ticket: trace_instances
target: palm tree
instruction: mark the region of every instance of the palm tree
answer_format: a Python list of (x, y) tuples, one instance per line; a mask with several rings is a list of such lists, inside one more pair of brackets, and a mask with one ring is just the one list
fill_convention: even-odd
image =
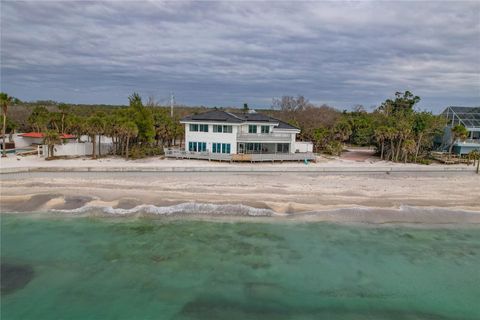
[(334, 127), (334, 131), (336, 136), (342, 143), (347, 140), (349, 139), (349, 138), (352, 134), (352, 130), (351, 126), (349, 122), (344, 120), (345, 121), (340, 121), (336, 123)]
[(70, 108), (71, 107), (64, 103), (62, 103), (58, 105), (58, 108), (61, 114), (61, 133), (65, 133), (65, 117)]
[(49, 121), (50, 121), (50, 114), (48, 110), (43, 106), (36, 106), (30, 115), (27, 120), (28, 122), (31, 126), (34, 131), (39, 132), (45, 131), (47, 129)]
[(126, 137), (126, 160), (128, 160), (129, 156), (129, 144), (130, 138), (135, 137), (138, 135), (138, 129), (137, 125), (133, 122), (131, 121), (127, 121), (122, 124), (122, 130)]
[(44, 138), (43, 143), (48, 146), (48, 158), (53, 158), (54, 156), (54, 150), (55, 144), (57, 144), (61, 143), (61, 141), (59, 133), (53, 130), (47, 130), (44, 134)]
[(97, 116), (91, 116), (91, 117), (87, 119), (86, 128), (86, 130), (92, 141), (93, 145), (92, 159), (96, 159), (97, 158), (96, 153), (96, 135), (100, 134), (102, 132), (103, 128), (103, 121)]
[(385, 141), (388, 137), (388, 127), (384, 126), (381, 126), (374, 130), (375, 138), (381, 145), (381, 160), (385, 159), (384, 158)]
[(449, 150), (450, 155), (452, 152), (453, 147), (456, 141), (459, 140), (463, 141), (464, 140), (468, 137), (468, 132), (466, 128), (462, 125), (455, 125), (451, 130), (451, 135), (452, 141)]
[(416, 148), (416, 144), (415, 140), (411, 139), (406, 139), (408, 140), (405, 140), (402, 146), (402, 151), (404, 155), (404, 161), (406, 164), (408, 156), (410, 154), (416, 153), (415, 152)]
[(477, 174), (479, 174), (480, 162), (480, 150), (473, 150), (468, 154), (469, 158), (469, 159), (473, 159), (473, 164), (475, 167), (475, 163), (477, 164), (476, 171)]
[(12, 102), (13, 98), (7, 94), (1, 91), (0, 96), (0, 103), (2, 107), (3, 117), (2, 137), (3, 137), (2, 157), (6, 157), (6, 144), (5, 140), (6, 130), (6, 125), (7, 117), (8, 105)]

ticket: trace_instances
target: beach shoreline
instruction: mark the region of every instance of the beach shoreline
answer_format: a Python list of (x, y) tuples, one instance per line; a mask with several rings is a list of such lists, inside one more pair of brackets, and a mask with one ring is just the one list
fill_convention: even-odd
[[(379, 172), (212, 172), (36, 172), (1, 174), (1, 212), (46, 212), (58, 210), (66, 212), (82, 209), (107, 213), (132, 210), (140, 216), (150, 210), (168, 211), (178, 206), (177, 213), (191, 211), (197, 217), (209, 210), (230, 211), (267, 210), (277, 220), (387, 223), (391, 222), (424, 223), (479, 223), (480, 211), (480, 176), (470, 172), (392, 172), (388, 174)], [(469, 213), (460, 215), (438, 214), (439, 210)], [(191, 205), (207, 205), (199, 213)], [(240, 216), (249, 216), (241, 212)]]

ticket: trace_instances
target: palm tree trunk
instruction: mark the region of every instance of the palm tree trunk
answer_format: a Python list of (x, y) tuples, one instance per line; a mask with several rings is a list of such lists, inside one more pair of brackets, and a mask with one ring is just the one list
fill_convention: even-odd
[(397, 148), (395, 160), (397, 162), (399, 158), (401, 148), (402, 142), (402, 138), (400, 138)]
[(6, 144), (5, 140), (6, 128), (6, 121), (7, 115), (4, 109), (3, 116), (3, 123), (2, 132), (3, 140), (2, 157), (6, 157)]
[(414, 160), (415, 164), (417, 162), (417, 158), (419, 153), (421, 141), (423, 134), (420, 134), (417, 144), (417, 146)]
[(395, 157), (395, 145), (393, 140), (391, 140), (391, 161), (394, 161)]
[(130, 138), (128, 134), (127, 136), (126, 147), (126, 160), (128, 160), (129, 154), (129, 142)]
[(381, 160), (383, 160), (384, 156), (384, 144), (385, 144), (384, 140), (382, 140), (381, 149)]
[(62, 113), (61, 126), (61, 132), (62, 134), (65, 133), (64, 130), (64, 120), (65, 114)]
[(101, 135), (99, 135), (98, 138), (98, 149), (99, 157), (101, 157)]

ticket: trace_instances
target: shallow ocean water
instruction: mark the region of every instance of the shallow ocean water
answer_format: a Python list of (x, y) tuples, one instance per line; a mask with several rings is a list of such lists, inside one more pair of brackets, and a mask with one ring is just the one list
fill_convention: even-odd
[[(3, 266), (18, 267), (17, 281), (10, 281), (8, 291), (2, 278), (1, 319), (268, 319), (480, 319), (480, 227), (413, 228), (404, 226), (352, 225), (289, 222), (259, 223), (253, 218), (246, 222), (214, 222), (170, 219), (55, 218), (3, 213), (1, 228), (1, 257)], [(32, 269), (33, 273), (21, 273)]]

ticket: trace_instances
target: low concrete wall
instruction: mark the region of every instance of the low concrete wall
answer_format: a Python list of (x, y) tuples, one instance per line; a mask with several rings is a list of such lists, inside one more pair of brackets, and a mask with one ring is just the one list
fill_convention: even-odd
[(412, 168), (390, 167), (311, 167), (307, 166), (303, 167), (258, 167), (253, 165), (243, 167), (233, 166), (211, 167), (43, 167), (21, 168), (0, 168), (0, 174), (31, 172), (230, 172), (234, 173), (251, 172), (300, 172), (323, 173), (400, 173), (450, 173), (467, 172), (475, 173), (475, 167), (432, 167)]

